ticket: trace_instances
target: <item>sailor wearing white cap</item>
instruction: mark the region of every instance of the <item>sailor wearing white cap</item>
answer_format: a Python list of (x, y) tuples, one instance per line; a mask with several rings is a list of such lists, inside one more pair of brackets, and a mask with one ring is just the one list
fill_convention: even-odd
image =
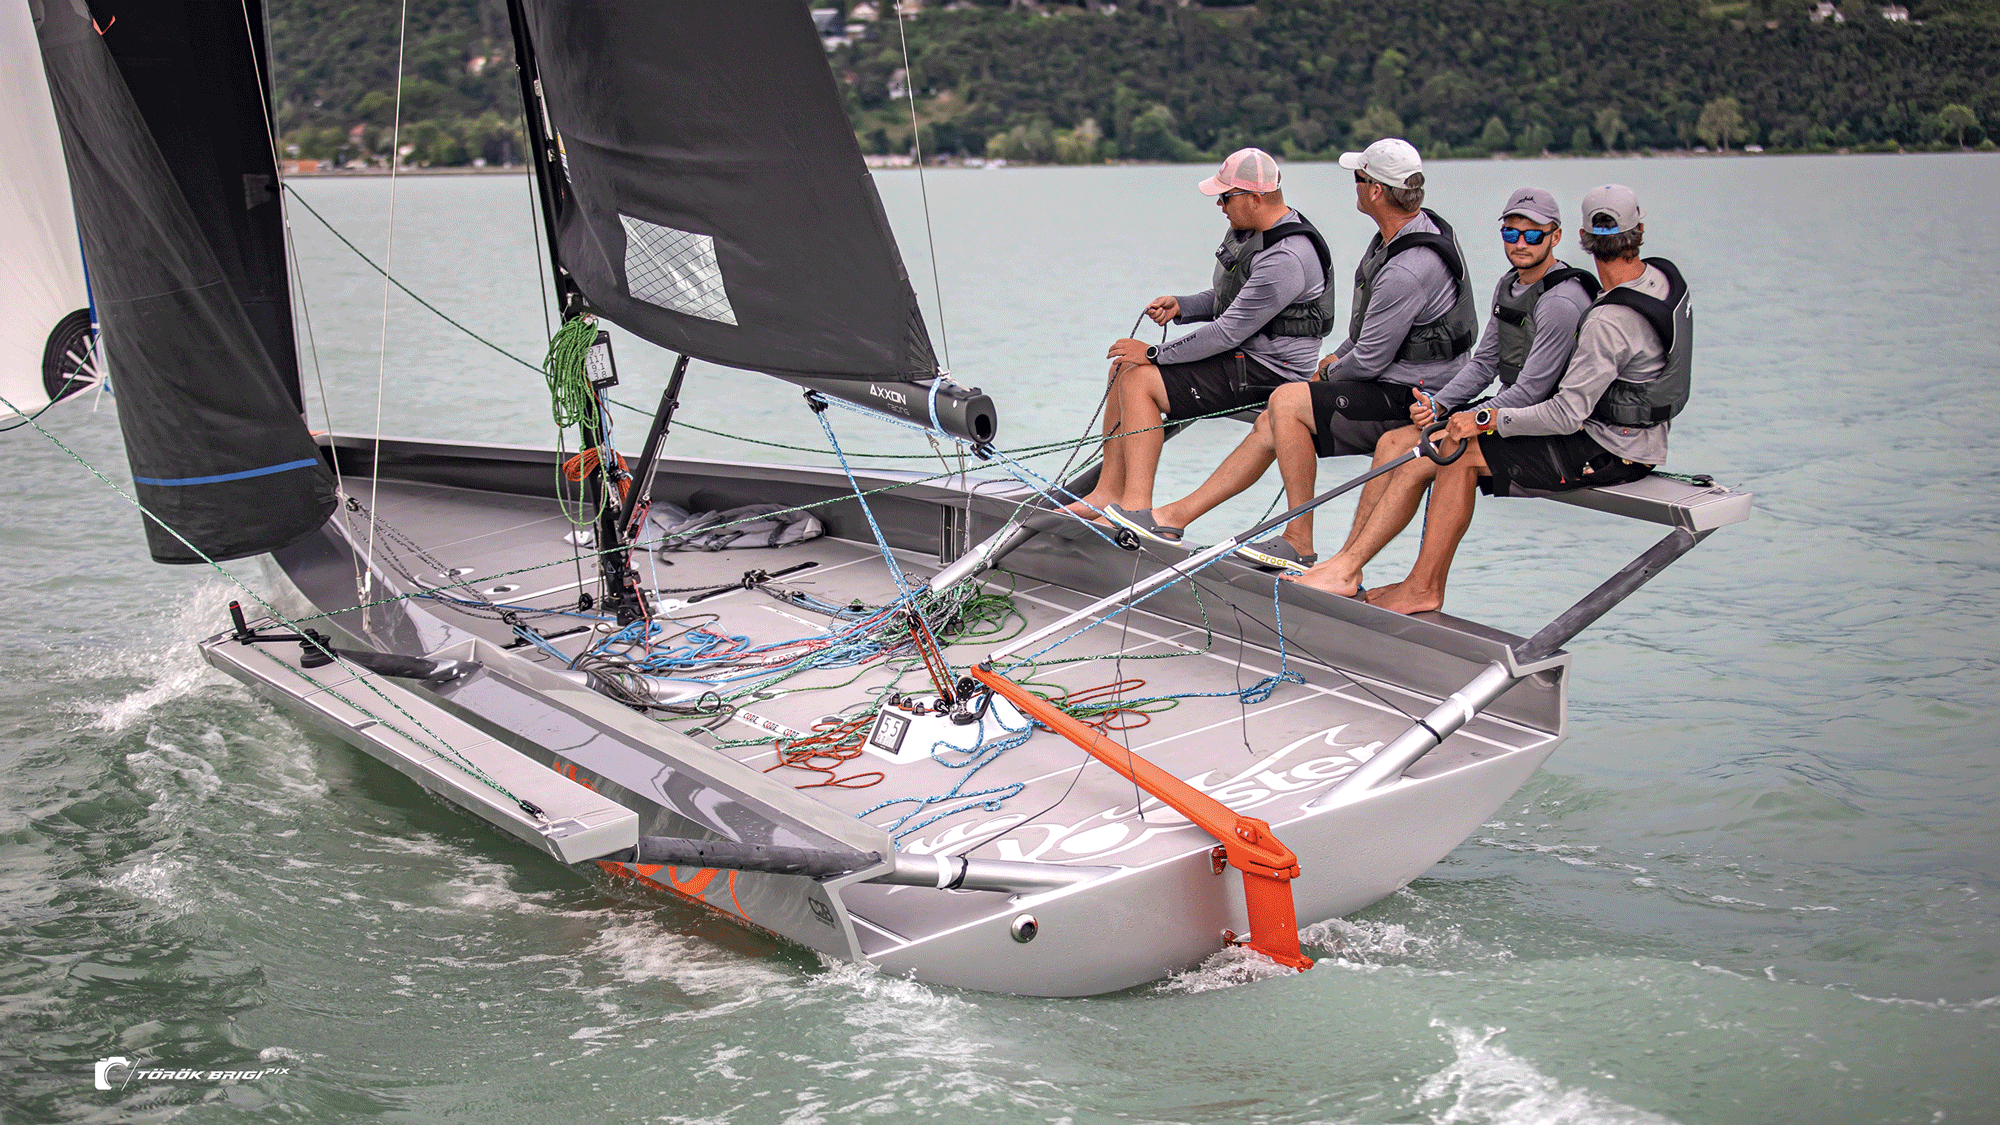
[(1358, 523), (1342, 551), (1298, 580), (1333, 593), (1359, 593), (1363, 566), (1409, 523), (1426, 486), (1431, 492), (1418, 559), (1403, 582), (1367, 592), (1369, 602), (1407, 614), (1440, 609), (1455, 549), (1469, 526), (1478, 490), (1496, 496), (1528, 496), (1629, 482), (1643, 477), (1666, 458), (1669, 421), (1688, 400), (1693, 317), (1685, 283), (1672, 263), (1662, 258), (1639, 259), (1646, 217), (1630, 187), (1606, 184), (1584, 195), (1580, 243), (1593, 256), (1603, 292), (1581, 320), (1575, 347), (1553, 393), (1542, 402), (1464, 411), (1451, 415), (1444, 437), (1465, 443), (1462, 456), (1444, 467), (1419, 458), (1390, 473), (1379, 499)]

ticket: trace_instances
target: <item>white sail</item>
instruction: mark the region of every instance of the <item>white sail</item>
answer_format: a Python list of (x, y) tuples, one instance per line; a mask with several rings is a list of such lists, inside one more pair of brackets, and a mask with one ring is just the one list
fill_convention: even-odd
[[(60, 140), (31, 16), (25, 0), (0, 0), (0, 152), (8, 153), (0, 179), (0, 387), (0, 396), (29, 413), (50, 402), (43, 378), (44, 356), (52, 333), (65, 316), (87, 305), (85, 278)], [(0, 405), (0, 418), (14, 413)]]

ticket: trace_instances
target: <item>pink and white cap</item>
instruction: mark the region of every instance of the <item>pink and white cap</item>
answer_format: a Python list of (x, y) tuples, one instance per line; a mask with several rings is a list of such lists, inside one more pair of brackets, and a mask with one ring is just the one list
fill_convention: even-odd
[(1267, 193), (1278, 189), (1280, 177), (1276, 160), (1259, 148), (1247, 147), (1230, 154), (1224, 161), (1216, 174), (1198, 183), (1198, 189), (1206, 195), (1218, 196), (1231, 191)]

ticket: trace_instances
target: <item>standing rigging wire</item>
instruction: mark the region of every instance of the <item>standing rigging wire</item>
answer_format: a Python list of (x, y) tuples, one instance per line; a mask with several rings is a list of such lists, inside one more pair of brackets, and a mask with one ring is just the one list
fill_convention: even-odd
[(911, 66), (901, 0), (883, 0), (895, 5), (903, 58), (906, 92), (909, 102), (912, 125), (912, 141), (916, 157), (925, 221), (928, 248), (938, 311), (940, 340), (944, 356), (944, 373), (952, 370), (943, 299), (929, 205), (915, 95), (916, 86)]
[[(403, 64), (407, 33), (408, 0), (402, 0), (400, 8), (397, 65), (391, 140), (388, 221), (384, 260), (384, 276), (376, 396), (376, 411), (370, 479), (370, 526), (365, 558), (366, 571), (362, 577), (361, 600), (368, 601), (372, 593), (373, 555), (376, 537), (375, 513), (378, 509), (381, 439), (381, 424), (386, 374), (386, 354), (389, 317), (390, 273), (393, 263), (393, 249), (397, 176), (400, 162), (400, 115), (404, 78)], [(364, 629), (368, 628), (367, 610), (364, 610)]]
[[(283, 167), (278, 148), (278, 127), (275, 112), (269, 100), (254, 22), (248, 10), (247, 0), (240, 0), (253, 72), (266, 125), (265, 133), (279, 189), (277, 193), (280, 206), (281, 232), (287, 259), (290, 264), (290, 280), (297, 293), (297, 304), (305, 330), (329, 442), (328, 459), (336, 479), (337, 496), (346, 495), (337, 449), (332, 448), (333, 422), (328, 394), (325, 387), (300, 266), (290, 219), (288, 193), (293, 190), (284, 181)], [(357, 592), (363, 590), (364, 577), (361, 561), (355, 559), (355, 579)]]

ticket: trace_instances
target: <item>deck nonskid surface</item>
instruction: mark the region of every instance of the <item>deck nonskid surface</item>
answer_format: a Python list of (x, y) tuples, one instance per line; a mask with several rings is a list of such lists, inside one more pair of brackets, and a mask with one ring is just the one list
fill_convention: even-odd
[[(798, 672), (737, 703), (736, 719), (672, 718), (666, 722), (746, 764), (791, 782), (830, 807), (888, 828), (904, 850), (1074, 863), (1139, 865), (1207, 845), (1207, 836), (1061, 736), (1037, 730), (1023, 744), (992, 755), (973, 772), (963, 752), (896, 763), (870, 753), (835, 766), (838, 785), (822, 785), (829, 775), (781, 765), (769, 729), (810, 730), (823, 720), (862, 713), (884, 691), (930, 692), (922, 665), (912, 658)], [(1179, 698), (1112, 738), (1236, 809), (1278, 824), (1293, 817), (1379, 743), (1394, 737), (1434, 702), (1387, 684), (1356, 678), (1291, 652), (1288, 667), (1306, 683), (1278, 683), (1267, 699), (1247, 704), (1239, 693), (1281, 667), (1270, 633), (1218, 601), (1210, 606), (1209, 630), (1138, 610), (1086, 631), (1011, 676), (1046, 693), (1079, 693), (1125, 680), (1124, 699)], [(548, 501), (436, 487), (384, 483), (378, 504), (383, 516), (451, 569), (495, 602), (574, 611), (578, 592), (567, 519)], [(640, 556), (639, 569), (659, 589), (705, 587), (735, 581), (747, 570), (818, 564), (777, 583), (835, 604), (885, 605), (899, 590), (875, 545), (822, 539), (786, 548)], [(766, 644), (828, 635), (845, 624), (755, 589), (738, 589), (686, 606), (681, 593), (662, 596), (663, 616)], [(1083, 594), (1002, 574), (984, 584), (989, 593), (1007, 595), (1032, 630), (1090, 601)], [(1549, 735), (1482, 715), (1426, 765), (1448, 769), (1453, 756), (1501, 752), (1544, 744)], [(999, 642), (985, 639), (952, 645), (943, 654), (957, 671), (980, 661)], [(500, 643), (514, 639), (507, 625), (439, 609), (445, 616)], [(958, 728), (951, 744), (968, 749), (1009, 733), (990, 719), (982, 729)], [(936, 559), (898, 553), (899, 563), (912, 586), (927, 581)], [(573, 655), (601, 635), (589, 632), (555, 640), (560, 651)], [(575, 616), (539, 620), (545, 634), (587, 623)], [(754, 676), (716, 686), (729, 691), (757, 682)]]

